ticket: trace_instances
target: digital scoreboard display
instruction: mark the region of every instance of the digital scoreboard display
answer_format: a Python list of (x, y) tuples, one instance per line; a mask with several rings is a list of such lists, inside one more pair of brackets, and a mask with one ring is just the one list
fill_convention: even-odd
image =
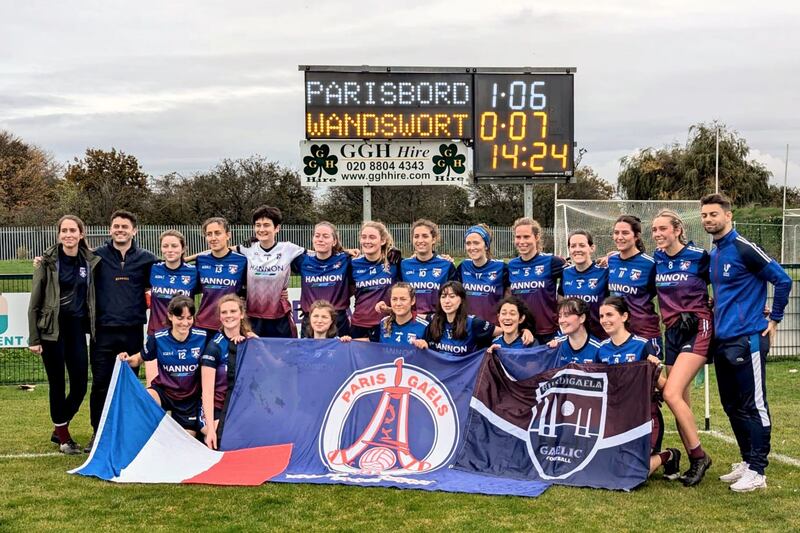
[(474, 78), (475, 97), (474, 173), (477, 178), (498, 176), (517, 177), (556, 176), (572, 176), (574, 169), (573, 134), (573, 76), (569, 74), (476, 74)]
[(472, 74), (439, 73), (349, 72), (305, 71), (305, 134), (307, 139), (470, 139), (473, 134), (473, 78)]

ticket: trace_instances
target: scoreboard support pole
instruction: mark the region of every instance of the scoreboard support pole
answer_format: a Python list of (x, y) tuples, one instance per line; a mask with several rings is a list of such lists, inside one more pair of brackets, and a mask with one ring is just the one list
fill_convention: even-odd
[(363, 186), (362, 189), (363, 196), (362, 217), (364, 222), (372, 220), (372, 203), (371, 186)]
[(524, 186), (524, 217), (533, 218), (533, 184), (527, 183)]

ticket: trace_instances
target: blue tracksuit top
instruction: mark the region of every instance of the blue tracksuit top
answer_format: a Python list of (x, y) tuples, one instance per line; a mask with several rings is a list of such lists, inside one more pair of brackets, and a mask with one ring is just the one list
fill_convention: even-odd
[(791, 279), (778, 263), (767, 255), (762, 249), (738, 234), (734, 229), (714, 243), (714, 247), (710, 253), (711, 262), (710, 275), (714, 296), (714, 321), (715, 337), (723, 340), (756, 333), (765, 330), (769, 322), (763, 313), (767, 296), (767, 281), (774, 285), (774, 300), (769, 318), (776, 321), (782, 320), (792, 283)]

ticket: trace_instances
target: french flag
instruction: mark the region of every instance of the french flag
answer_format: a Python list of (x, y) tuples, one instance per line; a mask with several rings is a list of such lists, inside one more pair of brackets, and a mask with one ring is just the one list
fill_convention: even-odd
[(212, 450), (188, 434), (153, 401), (127, 364), (118, 360), (115, 366), (93, 450), (84, 464), (68, 473), (95, 477), (119, 483), (189, 483), (223, 485), (260, 485), (284, 471), (290, 460), (292, 444), (284, 444), (221, 452)]

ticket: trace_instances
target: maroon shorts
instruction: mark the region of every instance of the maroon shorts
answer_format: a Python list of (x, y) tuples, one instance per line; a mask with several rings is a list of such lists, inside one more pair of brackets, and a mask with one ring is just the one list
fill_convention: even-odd
[(653, 400), (651, 411), (652, 430), (651, 435), (651, 455), (660, 452), (664, 433), (664, 422), (662, 414), (657, 402)]
[(696, 317), (696, 327), (694, 323), (690, 329), (681, 326), (683, 321), (679, 320), (667, 329), (665, 333), (666, 340), (665, 353), (665, 364), (669, 366), (674, 365), (677, 358), (680, 353), (689, 352), (709, 358), (710, 346), (711, 340), (713, 336), (713, 323), (711, 317)]

